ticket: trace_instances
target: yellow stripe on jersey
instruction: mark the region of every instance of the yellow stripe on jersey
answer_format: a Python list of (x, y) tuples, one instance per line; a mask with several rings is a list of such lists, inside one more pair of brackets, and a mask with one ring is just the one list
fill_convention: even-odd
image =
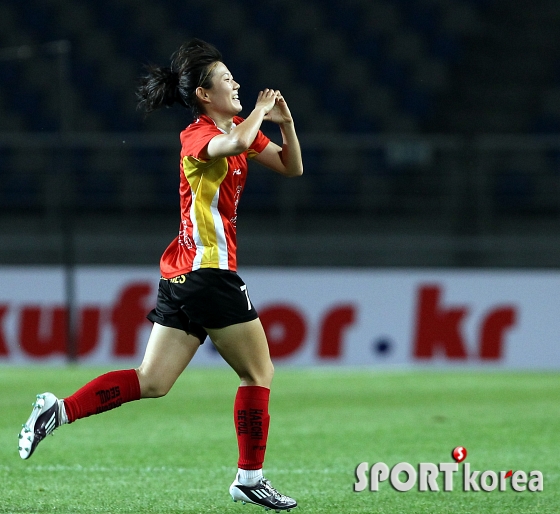
[[(193, 226), (195, 242), (197, 246), (197, 255), (193, 268), (220, 268), (220, 257), (227, 262), (227, 245), (221, 218), (216, 206), (217, 194), (220, 186), (227, 174), (228, 168), (227, 158), (220, 158), (209, 162), (201, 161), (186, 155), (183, 159), (183, 171), (192, 191), (193, 197), (193, 205), (191, 209), (191, 222)], [(202, 255), (198, 254), (202, 251)]]
[(256, 156), (259, 155), (259, 152), (256, 151), (251, 148), (249, 148), (247, 154), (247, 158), (252, 159)]

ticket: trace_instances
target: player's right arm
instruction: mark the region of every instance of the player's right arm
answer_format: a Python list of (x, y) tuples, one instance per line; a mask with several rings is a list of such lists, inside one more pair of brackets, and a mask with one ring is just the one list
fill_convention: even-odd
[(229, 133), (218, 135), (211, 139), (206, 148), (206, 159), (211, 159), (238, 155), (248, 150), (256, 137), (266, 114), (274, 107), (277, 96), (277, 91), (270, 89), (266, 89), (259, 93), (255, 107), (249, 116), (241, 123), (233, 128)]

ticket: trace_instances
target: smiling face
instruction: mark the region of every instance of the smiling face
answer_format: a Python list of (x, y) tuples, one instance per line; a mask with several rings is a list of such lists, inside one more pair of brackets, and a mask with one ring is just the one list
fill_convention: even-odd
[(228, 116), (232, 117), (238, 114), (242, 108), (238, 94), (240, 86), (233, 78), (232, 74), (222, 62), (218, 62), (214, 67), (212, 71), (212, 87), (208, 89), (202, 88), (197, 93), (207, 114), (218, 114), (221, 116)]

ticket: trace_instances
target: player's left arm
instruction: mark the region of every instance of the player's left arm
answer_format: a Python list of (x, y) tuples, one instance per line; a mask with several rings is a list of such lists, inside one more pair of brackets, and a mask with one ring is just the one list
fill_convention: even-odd
[(292, 116), (286, 102), (279, 92), (274, 108), (265, 115), (264, 119), (278, 124), (282, 135), (282, 147), (271, 141), (264, 149), (264, 150), (254, 157), (254, 160), (274, 171), (288, 177), (293, 177), (303, 175), (303, 165), (300, 145), (295, 128)]

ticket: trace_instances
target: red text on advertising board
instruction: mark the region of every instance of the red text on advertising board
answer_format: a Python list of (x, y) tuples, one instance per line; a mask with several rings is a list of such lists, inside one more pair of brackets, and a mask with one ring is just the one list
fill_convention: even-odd
[[(115, 357), (136, 357), (140, 343), (140, 331), (151, 323), (145, 318), (153, 303), (153, 286), (147, 282), (125, 284), (112, 307), (89, 305), (78, 309), (76, 323), (76, 355), (83, 358), (97, 348), (100, 342), (102, 329), (109, 324), (113, 332), (112, 353)], [(24, 354), (36, 358), (66, 355), (67, 350), (67, 309), (62, 306), (26, 305), (19, 309), (19, 320), (17, 332), (17, 344)], [(288, 357), (301, 349), (307, 338), (309, 322), (301, 310), (294, 306), (283, 304), (273, 304), (259, 309), (259, 314), (268, 338), (272, 358)], [(322, 359), (337, 359), (342, 355), (345, 332), (356, 321), (356, 307), (347, 303), (328, 307), (320, 320), (316, 355)], [(9, 356), (9, 346), (4, 335), (3, 321), (10, 308), (6, 305), (0, 305), (0, 355)]]
[[(77, 356), (84, 356), (93, 351), (99, 343), (101, 329), (104, 323), (110, 322), (114, 332), (113, 354), (118, 357), (130, 357), (136, 355), (137, 343), (139, 330), (145, 325), (150, 323), (146, 317), (153, 291), (152, 286), (148, 283), (134, 283), (123, 287), (113, 307), (108, 309), (100, 306), (85, 306), (77, 311), (76, 332)], [(17, 338), (19, 346), (26, 355), (39, 358), (60, 355), (67, 353), (67, 308), (60, 306), (50, 306), (28, 305), (20, 308)], [(2, 324), (3, 318), (9, 307), (4, 305), (0, 307), (0, 355), (8, 355), (8, 348)]]
[[(259, 310), (259, 315), (268, 339), (271, 356), (278, 358), (287, 357), (302, 348), (307, 336), (307, 322), (300, 310), (295, 307), (284, 304), (272, 305)], [(339, 304), (329, 308), (323, 316), (319, 324), (320, 328), (317, 349), (317, 357), (324, 359), (337, 359), (342, 355), (345, 330), (355, 323), (356, 317), (356, 306), (349, 304)]]
[[(464, 306), (447, 307), (443, 305), (441, 288), (436, 285), (424, 285), (419, 288), (418, 293), (413, 353), (414, 357), (423, 359), (432, 358), (438, 353), (443, 354), (448, 358), (455, 359), (467, 359), (467, 349), (462, 331), (462, 324), (468, 313), (468, 308)], [(502, 305), (491, 308), (485, 313), (479, 328), (478, 358), (486, 360), (496, 360), (502, 357), (506, 332), (516, 324), (516, 308), (511, 305)]]

